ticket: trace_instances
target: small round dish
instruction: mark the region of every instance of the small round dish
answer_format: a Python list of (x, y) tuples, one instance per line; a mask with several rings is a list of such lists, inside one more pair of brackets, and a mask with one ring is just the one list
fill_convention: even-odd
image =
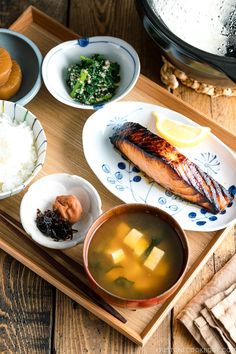
[[(39, 172), (43, 166), (46, 156), (47, 145), (47, 141), (45, 133), (43, 128), (40, 122), (34, 114), (29, 111), (24, 107), (15, 103), (8, 101), (0, 100), (0, 118), (2, 113), (10, 118), (13, 122), (24, 123), (32, 129), (34, 138), (34, 143), (37, 154), (37, 160), (32, 168), (31, 173), (27, 179), (23, 181), (18, 185), (14, 186), (10, 189), (6, 188), (1, 188), (2, 192), (0, 190), (0, 200), (11, 196), (21, 192), (36, 176)], [(2, 168), (4, 175), (5, 173), (5, 166), (0, 162), (0, 173)], [(16, 151), (19, 153), (20, 149)], [(18, 159), (18, 156), (15, 157)]]
[(42, 81), (41, 78), (41, 72), (42, 56), (37, 46), (28, 38), (22, 34), (8, 29), (0, 29), (0, 39), (1, 47), (5, 48), (9, 53), (12, 58), (17, 61), (21, 68), (22, 74), (22, 82), (19, 91), (9, 100), (11, 101), (20, 104), (24, 106), (32, 100), (38, 92), (41, 86)]
[[(32, 184), (22, 199), (20, 207), (20, 216), (22, 224), (25, 230), (32, 238), (36, 242), (43, 246), (54, 249), (66, 249), (74, 246), (83, 241), (86, 234), (89, 228), (94, 221), (101, 213), (101, 200), (95, 188), (87, 181), (79, 176), (62, 173), (57, 174), (52, 174), (44, 177)], [(73, 229), (79, 230), (73, 234), (73, 240), (56, 241), (40, 232), (35, 223), (37, 209), (39, 209), (43, 212), (48, 209), (52, 209), (52, 205), (56, 197), (60, 195), (71, 195), (71, 194), (75, 195), (80, 201), (84, 211), (81, 219), (73, 225)]]
[[(109, 103), (122, 99), (134, 86), (138, 78), (140, 71), (140, 61), (137, 53), (131, 45), (119, 38), (104, 36), (98, 36), (94, 37), (86, 38), (64, 42), (50, 50), (44, 59), (42, 67), (42, 72), (44, 83), (51, 94), (59, 101), (69, 106), (82, 109), (95, 109), (100, 108)], [(117, 62), (120, 66), (120, 83), (114, 96), (107, 102), (94, 105), (89, 105), (78, 102), (72, 99), (69, 94), (69, 89), (66, 83), (66, 72), (68, 67), (72, 64), (80, 63), (80, 55), (90, 57), (94, 54), (100, 54), (113, 62)]]

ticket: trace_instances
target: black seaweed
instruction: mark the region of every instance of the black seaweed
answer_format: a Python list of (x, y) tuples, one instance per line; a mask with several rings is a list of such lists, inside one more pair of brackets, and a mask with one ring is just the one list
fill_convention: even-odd
[(47, 210), (43, 213), (38, 209), (37, 208), (36, 220), (36, 224), (39, 230), (45, 235), (52, 238), (56, 241), (61, 241), (74, 238), (73, 237), (73, 233), (78, 231), (73, 229), (71, 223), (68, 221), (62, 218), (58, 210)]

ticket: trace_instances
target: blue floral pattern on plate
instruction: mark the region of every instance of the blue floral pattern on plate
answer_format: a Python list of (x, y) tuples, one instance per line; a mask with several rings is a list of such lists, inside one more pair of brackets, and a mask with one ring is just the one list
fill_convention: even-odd
[[(232, 207), (233, 203), (232, 201), (227, 207), (226, 209), (221, 212), (217, 215), (214, 215), (210, 213), (205, 209), (204, 208), (200, 208), (199, 212), (194, 212), (196, 211), (189, 212), (188, 217), (199, 226), (203, 226), (204, 225), (208, 222), (214, 222), (218, 219), (220, 215), (224, 215), (226, 214), (228, 209)], [(228, 190), (231, 194), (235, 196), (236, 192), (236, 187), (235, 185), (231, 185)]]
[[(134, 202), (140, 202), (148, 204), (152, 189), (156, 182), (148, 181), (149, 188), (145, 189), (141, 195), (140, 191), (136, 191), (135, 184), (141, 182), (143, 178), (148, 180), (148, 178), (144, 176), (140, 170), (129, 161), (120, 161), (117, 165), (117, 171), (113, 172), (110, 166), (106, 164), (102, 164), (102, 169), (105, 174), (107, 174), (107, 182), (114, 185), (118, 192), (123, 192), (128, 189), (133, 196)], [(191, 206), (192, 204), (175, 195), (169, 191), (165, 189), (164, 195), (157, 197), (156, 202), (157, 206), (166, 211), (173, 216), (174, 215), (181, 210), (186, 206)], [(201, 226), (205, 225), (208, 222), (215, 222), (219, 217), (210, 213), (204, 208), (200, 208), (199, 211), (191, 211), (188, 213), (188, 217), (191, 221), (196, 223), (196, 225)], [(236, 195), (236, 186), (233, 185), (228, 189), (231, 194)], [(230, 203), (226, 209), (219, 214), (221, 215), (225, 215), (228, 209), (234, 204)], [(127, 176), (128, 176), (129, 185), (126, 184)]]
[(195, 158), (195, 162), (203, 171), (212, 176), (215, 174), (216, 175), (220, 170), (220, 162), (216, 154), (211, 152), (204, 152), (199, 155), (200, 156)]
[[(139, 123), (155, 133), (155, 122), (152, 121), (151, 114), (154, 110), (163, 115), (181, 122), (194, 125), (192, 121), (185, 117), (175, 112), (162, 107), (157, 106), (146, 103), (128, 102), (120, 102), (106, 107), (92, 115), (86, 122), (83, 133), (83, 143), (85, 156), (90, 166), (100, 180), (109, 191), (126, 203), (147, 203), (158, 207), (171, 214), (184, 229), (196, 231), (211, 231), (221, 229), (230, 224), (236, 218), (236, 207), (235, 202), (231, 203), (221, 214), (214, 215), (199, 207), (176, 196), (148, 178), (135, 166), (123, 156), (114, 148), (109, 139), (118, 127), (127, 121), (135, 122)], [(226, 146), (211, 134), (206, 140), (202, 142), (195, 148), (181, 149), (180, 151), (192, 160), (203, 170), (229, 189), (232, 194), (236, 195), (236, 165), (235, 157)]]
[(142, 108), (138, 108), (133, 111), (128, 113), (127, 115), (121, 116), (116, 116), (116, 115), (111, 119), (108, 122), (106, 126), (114, 131), (118, 129), (126, 122), (127, 122), (127, 117), (133, 115), (140, 110), (142, 110)]

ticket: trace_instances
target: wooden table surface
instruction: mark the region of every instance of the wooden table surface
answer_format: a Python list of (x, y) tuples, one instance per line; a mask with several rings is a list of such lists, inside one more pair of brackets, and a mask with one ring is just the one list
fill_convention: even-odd
[[(120, 354), (143, 353), (153, 354), (158, 353), (196, 353), (200, 350), (197, 344), (180, 324), (176, 320), (176, 316), (183, 307), (209, 280), (227, 261), (235, 252), (235, 233), (231, 232), (202, 270), (189, 288), (144, 348), (138, 347), (116, 331), (71, 300), (66, 296), (9, 256), (0, 249), (0, 353), (57, 353), (61, 354), (94, 353)], [(85, 36), (100, 35), (110, 35), (120, 37), (129, 42), (138, 52), (141, 62), (141, 72), (154, 81), (161, 84), (160, 79), (161, 56), (156, 46), (147, 35), (137, 14), (133, 0), (36, 0), (32, 1), (24, 0), (0, 0), (0, 27), (9, 27), (30, 4), (35, 6), (81, 35)], [(224, 97), (212, 98), (194, 92), (190, 89), (180, 86), (173, 94), (178, 96), (236, 134), (236, 97), (228, 98)]]

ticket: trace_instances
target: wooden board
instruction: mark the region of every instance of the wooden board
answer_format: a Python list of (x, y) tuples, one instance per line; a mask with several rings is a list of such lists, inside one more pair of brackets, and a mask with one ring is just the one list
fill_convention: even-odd
[[(23, 239), (18, 235), (14, 235), (5, 227), (1, 226), (0, 239), (0, 247), (73, 299), (138, 344), (144, 345), (151, 336), (209, 258), (227, 234), (230, 228), (216, 232), (208, 233), (201, 233), (187, 232), (190, 245), (190, 266), (183, 282), (176, 293), (167, 301), (163, 304), (149, 309), (133, 311), (123, 309), (119, 310), (128, 320), (126, 324), (122, 324), (117, 320), (93, 303), (80, 293), (79, 287), (73, 282), (73, 275), (76, 275), (76, 263), (81, 261), (81, 245), (63, 253), (42, 249), (32, 241), (27, 238)], [(103, 211), (121, 202), (104, 188), (87, 165), (83, 155), (81, 136), (84, 123), (92, 111), (77, 110), (66, 106), (55, 100), (43, 86), (39, 93), (27, 107), (39, 118), (46, 132), (48, 139), (48, 149), (46, 163), (39, 177), (48, 174), (58, 172), (65, 172), (79, 175), (89, 180), (98, 190), (103, 202)], [(236, 149), (236, 140), (234, 136), (203, 115), (196, 111), (192, 107), (170, 94), (164, 89), (141, 75), (138, 83), (126, 99), (143, 101), (163, 105), (180, 112), (201, 124), (210, 126), (215, 134), (228, 144), (231, 148)], [(78, 37), (77, 35), (35, 9), (31, 7), (15, 22), (11, 28), (23, 33), (34, 41), (44, 55), (53, 47), (62, 41)], [(19, 207), (22, 194), (1, 201), (1, 207), (14, 217), (19, 219)], [(53, 258), (66, 267), (67, 272), (63, 273), (53, 265)], [(68, 279), (68, 272), (72, 275)], [(49, 254), (48, 258), (45, 252)]]

